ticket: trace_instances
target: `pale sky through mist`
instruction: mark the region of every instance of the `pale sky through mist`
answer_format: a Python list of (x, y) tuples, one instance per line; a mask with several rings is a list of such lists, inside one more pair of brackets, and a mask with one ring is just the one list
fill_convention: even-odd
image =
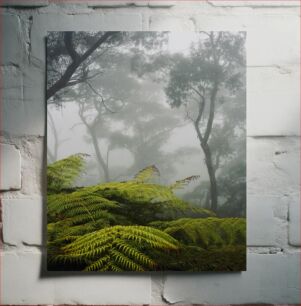
[[(201, 149), (194, 129), (191, 123), (184, 121), (185, 114), (182, 110), (172, 109), (168, 104), (165, 97), (163, 85), (161, 87), (162, 94), (160, 100), (156, 102), (161, 104), (170, 110), (170, 114), (176, 112), (181, 115), (181, 127), (177, 127), (171, 132), (170, 136), (162, 148), (163, 153), (174, 152), (178, 149), (185, 148), (194, 148), (196, 153), (185, 156), (180, 160), (174, 163), (175, 174), (167, 180), (173, 181), (193, 175), (200, 175), (202, 180), (207, 179), (207, 173), (203, 158), (203, 154)], [(78, 114), (78, 106), (76, 102), (63, 103), (63, 107), (59, 108), (54, 106), (48, 106), (48, 111), (53, 118), (59, 137), (60, 144), (58, 150), (58, 160), (76, 153), (86, 153), (91, 155), (90, 159), (95, 159), (95, 155), (93, 145), (87, 142), (88, 135), (85, 126), (80, 124), (80, 118)], [(189, 53), (190, 46), (192, 42), (196, 41), (198, 33), (192, 32), (181, 32), (178, 33), (170, 32), (169, 37), (168, 51), (172, 53), (182, 53), (186, 55)], [(132, 155), (125, 149), (114, 149), (110, 154), (110, 165), (117, 167), (131, 167), (134, 161)], [(51, 128), (48, 128), (48, 147), (53, 149), (54, 141), (53, 134)], [(106, 144), (105, 141), (99, 140), (100, 148), (102, 150)], [(140, 90), (143, 91), (143, 85)], [(106, 152), (102, 151), (103, 155)]]

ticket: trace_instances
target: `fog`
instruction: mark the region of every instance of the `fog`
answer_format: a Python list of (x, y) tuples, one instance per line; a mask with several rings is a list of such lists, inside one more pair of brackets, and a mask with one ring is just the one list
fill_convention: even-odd
[[(48, 115), (47, 139), (48, 155), (48, 164), (77, 153), (86, 153), (87, 167), (76, 184), (80, 186), (98, 184), (107, 181), (121, 181), (131, 179), (137, 172), (150, 165), (155, 165), (160, 172), (159, 183), (168, 184), (192, 176), (200, 176), (180, 193), (184, 197), (201, 186), (208, 191), (209, 178), (203, 150), (195, 128), (195, 121), (198, 115), (197, 105), (193, 102), (194, 96), (187, 96), (186, 102), (176, 106), (172, 105), (167, 89), (171, 87), (171, 77), (167, 66), (163, 69), (154, 59), (179, 56), (185, 60), (192, 58), (192, 46), (207, 39), (199, 33), (166, 33), (161, 46), (150, 49), (142, 43), (135, 45), (121, 43), (116, 47), (109, 46), (102, 54), (96, 52), (81, 69), (95, 76), (88, 79), (89, 81), (67, 87), (50, 99), (47, 107)], [(216, 176), (226, 177), (227, 168), (241, 161), (245, 166), (245, 103), (244, 78), (240, 90), (232, 92), (221, 86), (217, 96), (215, 115), (209, 140), (212, 158), (217, 163), (215, 171)], [(62, 51), (61, 59), (55, 61), (57, 66), (52, 69), (53, 59), (48, 60), (48, 80), (52, 81), (56, 72), (61, 75), (60, 69), (69, 64), (68, 59)], [(200, 121), (200, 128), (205, 131), (209, 116), (209, 106), (204, 106), (204, 123)], [(55, 44), (62, 38), (59, 34), (53, 33), (48, 39)], [(79, 52), (86, 49), (82, 41), (75, 49)], [(237, 177), (230, 177), (234, 181), (245, 175), (244, 169)], [(80, 32), (78, 40), (85, 36), (84, 32)], [(221, 203), (225, 196), (220, 193)], [(54, 48), (49, 42), (48, 48)], [(212, 88), (208, 84), (205, 90)], [(193, 197), (187, 200), (194, 201)]]
[[(164, 143), (161, 148), (162, 153), (167, 156), (170, 155), (174, 160), (170, 167), (175, 171), (170, 175), (167, 173), (162, 174), (166, 183), (171, 183), (176, 180), (184, 178), (193, 175), (200, 175), (200, 180), (207, 180), (208, 176), (205, 165), (203, 161), (204, 157), (192, 124), (185, 119), (182, 110), (170, 109), (163, 92), (163, 85), (156, 85), (156, 95), (161, 98), (148, 103), (155, 103), (166, 109), (166, 113), (162, 119), (163, 122), (176, 118), (178, 121), (173, 123), (170, 128), (171, 132), (167, 135)], [(60, 160), (73, 154), (82, 153), (90, 154), (87, 160), (90, 164), (97, 164), (93, 144), (88, 140), (89, 136), (86, 127), (82, 123), (78, 114), (79, 110), (79, 104), (75, 101), (71, 101), (66, 103), (59, 107), (52, 105), (48, 106), (48, 116), (52, 117), (55, 127), (58, 132), (59, 146), (58, 145), (56, 160)], [(117, 148), (110, 153), (109, 162), (112, 169), (116, 168), (121, 170), (116, 172), (116, 176), (118, 180), (127, 178), (126, 169), (133, 167), (135, 161), (133, 155), (127, 149)], [(83, 176), (81, 183), (85, 185), (103, 182), (103, 178), (95, 170), (92, 169)], [(105, 119), (110, 121), (111, 131), (117, 132), (120, 121), (116, 120), (114, 114), (107, 114)], [(127, 103), (133, 103), (142, 104), (143, 97), (147, 100), (150, 93), (146, 91), (143, 82), (139, 85), (139, 96), (141, 96), (142, 100), (133, 102), (127, 100)], [(52, 149), (55, 145), (54, 133), (52, 129), (48, 127), (48, 147)], [(109, 140), (105, 140), (99, 139), (100, 148), (104, 156), (106, 152)], [(188, 152), (182, 156), (173, 156), (176, 151), (190, 149), (194, 152)], [(149, 133), (151, 134), (160, 131), (156, 126), (149, 126)], [(147, 110), (138, 115), (142, 118), (147, 118), (148, 114)], [(159, 108), (152, 116), (162, 116)], [(98, 83), (96, 80), (94, 84), (97, 89)], [(146, 162), (144, 167), (151, 165)], [(119, 69), (117, 69), (115, 74), (119, 74)], [(136, 146), (138, 143), (134, 142), (132, 146)], [(132, 126), (127, 126), (128, 131)], [(101, 79), (98, 84), (101, 86)]]

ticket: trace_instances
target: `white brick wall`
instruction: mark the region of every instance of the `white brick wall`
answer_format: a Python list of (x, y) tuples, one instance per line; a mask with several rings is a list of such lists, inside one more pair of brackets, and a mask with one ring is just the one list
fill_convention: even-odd
[(16, 190), (21, 189), (21, 160), (20, 151), (16, 149), (13, 145), (5, 144), (1, 144), (0, 147), (1, 153), (0, 158), (1, 156), (0, 181), (0, 186), (1, 190)]
[[(300, 127), (300, 32), (299, 1), (111, 1), (87, 1), (73, 4), (43, 0), (6, 0), (0, 2), (2, 7), (1, 20), (4, 26), (3, 57), (0, 67), (3, 76), (2, 93), (1, 183), (4, 250), (1, 252), (2, 294), (1, 304), (117, 304), (216, 303), (299, 303), (300, 282)], [(248, 191), (248, 271), (240, 273), (161, 274), (99, 274), (87, 275), (70, 273), (66, 275), (55, 273), (47, 276), (44, 271), (45, 239), (45, 203), (43, 199), (44, 154), (43, 149), (45, 118), (45, 34), (53, 30), (160, 30), (183, 31), (210, 30), (247, 30), (248, 89), (247, 94), (248, 158), (247, 169)]]
[(299, 265), (300, 258), (299, 254), (287, 255), (279, 254), (269, 255), (249, 254), (247, 261), (248, 263), (248, 271), (240, 273), (215, 273), (188, 275), (181, 277), (177, 274), (167, 276), (165, 281), (163, 295), (166, 300), (170, 303), (194, 303), (227, 304), (231, 303), (235, 304), (244, 303), (278, 303), (282, 304), (296, 303), (300, 300), (299, 291), (299, 271), (295, 268)]

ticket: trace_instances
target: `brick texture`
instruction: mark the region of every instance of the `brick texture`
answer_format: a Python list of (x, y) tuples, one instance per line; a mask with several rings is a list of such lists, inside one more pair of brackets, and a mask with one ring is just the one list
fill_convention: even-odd
[[(0, 68), (2, 78), (1, 89), (1, 181), (3, 244), (1, 252), (1, 304), (45, 304), (49, 305), (60, 304), (134, 304), (138, 305), (161, 304), (252, 304), (256, 303), (277, 304), (298, 304), (300, 300), (300, 91), (300, 18), (299, 1), (154, 1), (102, 1), (2, 0), (1, 5), (1, 20), (4, 30)], [(115, 274), (49, 273), (45, 271), (46, 240), (45, 231), (45, 169), (44, 165), (45, 119), (45, 37), (48, 31), (64, 31), (68, 30), (85, 31), (114, 30), (129, 31), (199, 31), (204, 30), (247, 31), (247, 163), (248, 253), (247, 271), (240, 273), (198, 273), (194, 274), (166, 273), (137, 274), (133, 273)]]

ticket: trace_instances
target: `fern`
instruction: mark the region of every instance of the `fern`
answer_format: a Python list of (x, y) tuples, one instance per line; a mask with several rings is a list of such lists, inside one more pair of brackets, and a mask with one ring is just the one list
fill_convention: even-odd
[(215, 246), (230, 245), (245, 245), (246, 222), (245, 219), (235, 218), (225, 218), (223, 219), (210, 217), (205, 219), (198, 219), (184, 218), (168, 222), (152, 222), (150, 225), (161, 229), (183, 243), (189, 245), (197, 245), (206, 248)]
[(93, 221), (101, 211), (118, 207), (118, 203), (107, 199), (102, 197), (97, 194), (92, 194), (83, 189), (69, 194), (54, 194), (48, 196), (48, 214), (49, 218), (56, 219), (60, 217), (67, 218), (85, 215)]
[(147, 256), (141, 251), (145, 248), (151, 249), (178, 250), (178, 242), (169, 235), (157, 229), (144, 226), (113, 226), (86, 234), (72, 242), (62, 248), (62, 254), (53, 256), (52, 260), (59, 262), (74, 262), (86, 264), (84, 270), (89, 271), (144, 271), (148, 269), (155, 269), (156, 265), (155, 261)]
[(66, 158), (55, 162), (47, 167), (47, 180), (48, 192), (58, 192), (66, 188), (70, 188), (83, 169), (85, 164), (84, 160), (85, 154), (76, 154), (70, 156)]
[[(131, 180), (123, 182), (113, 182), (78, 188), (73, 186), (76, 178), (84, 168), (84, 155), (77, 154), (48, 166), (47, 176), (48, 180), (48, 264), (55, 269), (60, 267), (65, 270), (108, 271), (143, 271), (169, 269), (177, 266), (189, 270), (194, 269), (186, 262), (192, 260), (188, 250), (193, 249), (196, 254), (203, 254), (208, 257), (212, 254), (219, 254), (218, 250), (222, 247), (230, 253), (235, 251), (237, 246), (245, 244), (245, 220), (232, 218), (224, 219), (216, 218), (212, 211), (196, 207), (181, 199), (174, 194), (175, 190), (184, 187), (192, 181), (198, 179), (198, 175), (179, 180), (168, 186), (164, 186), (154, 183), (153, 179), (161, 174), (155, 166), (150, 166), (142, 170)], [(197, 269), (204, 266), (199, 259), (196, 264)]]
[(177, 181), (168, 187), (172, 190), (184, 188), (186, 186), (191, 182), (196, 180), (200, 178), (200, 176), (198, 175), (193, 175), (195, 176), (191, 176), (181, 180), (179, 180)]
[(137, 173), (134, 178), (134, 181), (141, 182), (145, 182), (149, 181), (155, 177), (156, 176), (160, 176), (160, 173), (158, 169), (155, 165), (152, 165), (145, 168)]

